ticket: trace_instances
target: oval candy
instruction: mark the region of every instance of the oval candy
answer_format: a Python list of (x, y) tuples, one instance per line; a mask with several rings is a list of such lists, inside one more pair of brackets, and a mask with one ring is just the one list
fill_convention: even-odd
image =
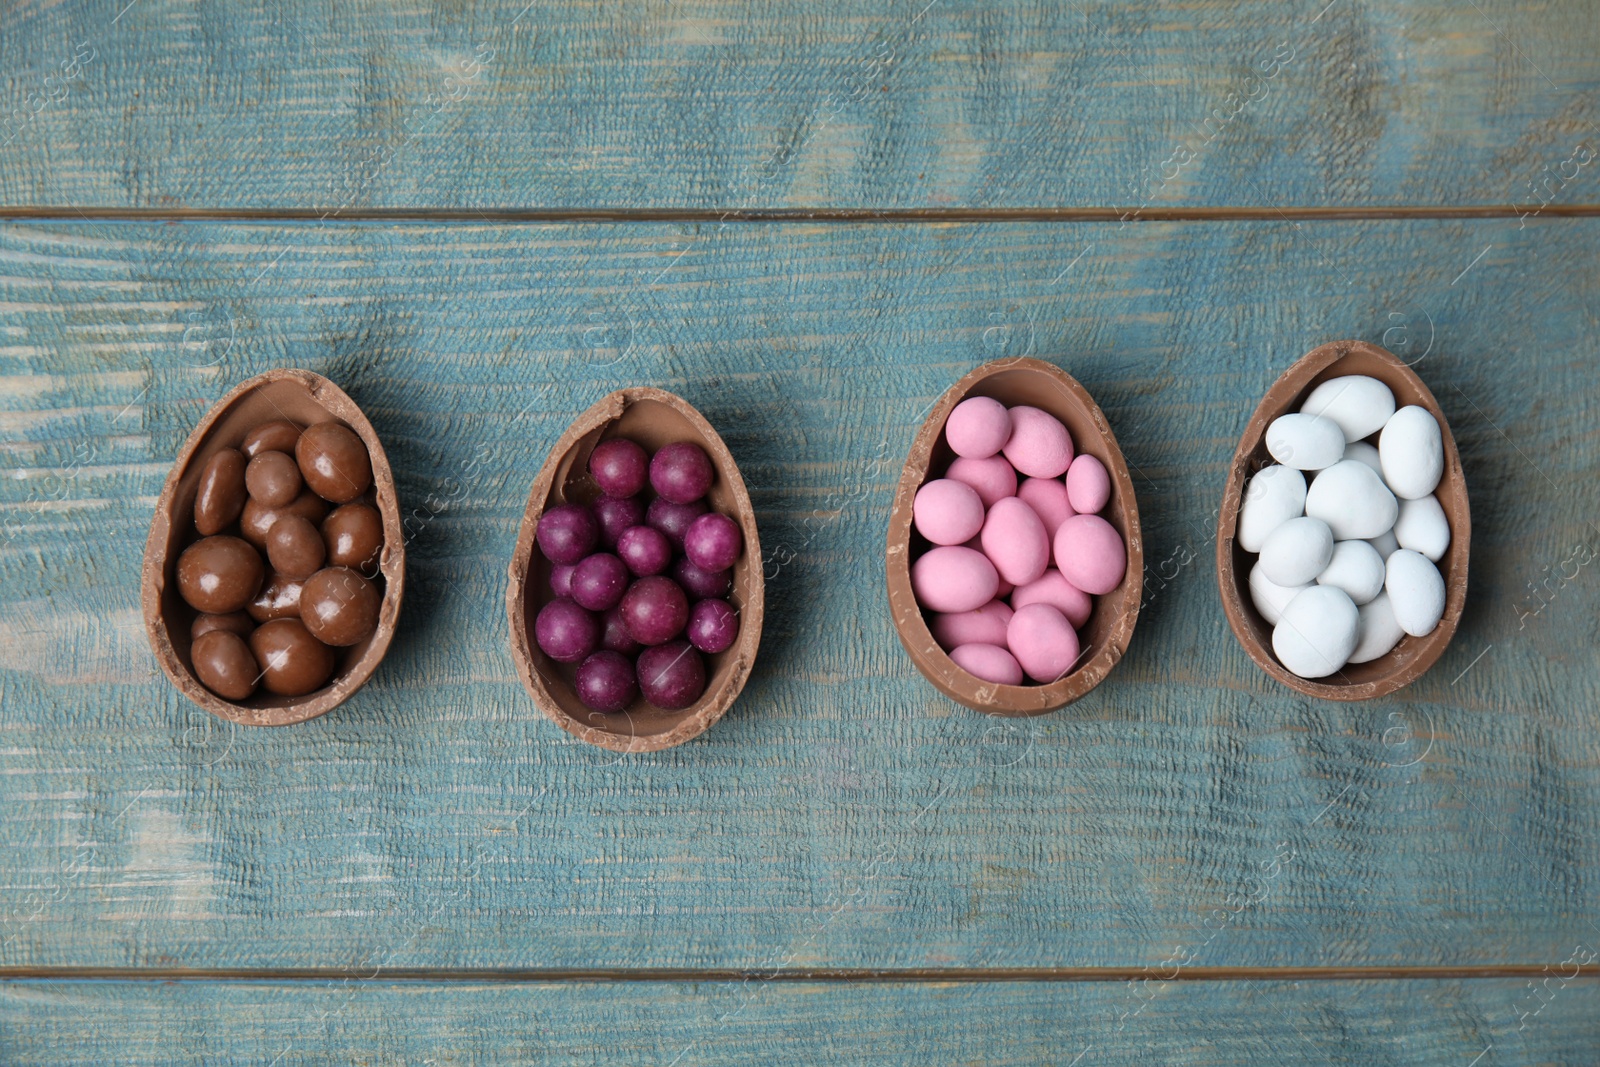
[(1339, 425), (1345, 442), (1360, 441), (1381, 429), (1396, 410), (1396, 402), (1392, 391), (1382, 381), (1367, 375), (1345, 375), (1325, 381), (1312, 390), (1300, 407), (1302, 413), (1324, 417)]
[(1273, 651), (1286, 669), (1303, 678), (1321, 678), (1335, 673), (1345, 666), (1357, 640), (1358, 609), (1346, 593), (1336, 587), (1315, 585), (1299, 593), (1287, 606), (1273, 630), (1272, 641)]
[(980, 534), (983, 550), (1003, 580), (1015, 586), (1025, 585), (1039, 578), (1050, 564), (1051, 544), (1043, 523), (1026, 503), (1015, 497), (1006, 497), (989, 509)]
[(1384, 480), (1396, 496), (1407, 499), (1415, 499), (1433, 493), (1441, 479), (1444, 467), (1442, 436), (1438, 422), (1428, 410), (1415, 405), (1409, 405), (1396, 411), (1384, 427), (1378, 444)]
[(1398, 503), (1394, 495), (1379, 477), (1367, 465), (1355, 460), (1343, 460), (1320, 472), (1308, 489), (1305, 502), (1305, 515), (1327, 522), (1337, 540), (1376, 538), (1392, 528), (1398, 513)]
[(1000, 579), (992, 562), (981, 552), (962, 546), (938, 546), (925, 553), (912, 564), (911, 573), (912, 586), (920, 604), (929, 610), (948, 613), (971, 611), (996, 598)]
[(1276, 419), (1268, 426), (1265, 437), (1267, 450), (1280, 464), (1304, 471), (1317, 471), (1333, 465), (1343, 457), (1345, 440), (1339, 425), (1331, 420), (1314, 415), (1300, 414), (1286, 414)]
[(1247, 552), (1259, 553), (1267, 537), (1281, 524), (1304, 513), (1307, 487), (1303, 472), (1278, 463), (1264, 468), (1251, 477), (1243, 493), (1243, 502), (1239, 513), (1236, 537), (1238, 545)]

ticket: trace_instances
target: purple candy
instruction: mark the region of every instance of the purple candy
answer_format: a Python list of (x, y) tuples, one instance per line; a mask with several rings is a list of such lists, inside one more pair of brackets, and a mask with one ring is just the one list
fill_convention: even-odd
[(633, 574), (642, 577), (663, 573), (671, 565), (673, 558), (673, 548), (668, 536), (652, 526), (634, 526), (624, 531), (617, 542), (617, 553)]
[(617, 438), (603, 442), (594, 449), (589, 458), (589, 472), (606, 496), (621, 498), (630, 497), (640, 492), (646, 484), (649, 468), (649, 457), (643, 448), (633, 441), (623, 438)]
[(550, 580), (550, 586), (553, 592), (559, 597), (570, 597), (573, 579), (576, 569), (576, 565), (568, 564), (556, 564), (551, 567)]
[(538, 646), (551, 658), (559, 662), (568, 663), (580, 661), (595, 651), (599, 646), (601, 627), (598, 619), (569, 598), (560, 598), (550, 602), (538, 614), (535, 624), (535, 635)]
[(705, 599), (699, 601), (691, 608), (686, 635), (691, 644), (703, 652), (715, 654), (725, 651), (732, 646), (739, 632), (738, 615), (727, 602), (719, 599)]
[(676, 442), (662, 447), (651, 460), (649, 470), (650, 483), (660, 497), (678, 503), (689, 503), (704, 497), (710, 489), (714, 479), (714, 470), (710, 459), (700, 447), (690, 442)]
[(651, 576), (638, 579), (628, 588), (621, 603), (622, 615), (630, 635), (642, 645), (660, 645), (677, 637), (682, 631), (688, 619), (688, 602), (683, 589), (671, 579), (664, 576)]
[(578, 669), (576, 677), (576, 690), (580, 700), (591, 710), (602, 712), (618, 712), (632, 704), (639, 692), (634, 666), (627, 656), (614, 651), (602, 650), (587, 657)]
[(564, 504), (550, 509), (541, 516), (537, 527), (536, 538), (542, 552), (551, 562), (561, 564), (575, 564), (594, 551), (599, 539), (599, 525), (589, 508), (575, 504)]
[(602, 621), (601, 647), (607, 650), (618, 652), (630, 656), (636, 654), (642, 646), (629, 634), (620, 604), (604, 613)]
[(701, 698), (706, 688), (705, 666), (700, 653), (685, 640), (645, 649), (638, 657), (637, 666), (638, 681), (645, 698), (653, 705), (668, 710), (677, 710), (689, 707)]
[(687, 593), (697, 599), (725, 598), (732, 589), (732, 570), (708, 571), (695, 565), (689, 558), (685, 557), (679, 559), (672, 568), (671, 575)]
[(676, 551), (683, 551), (686, 532), (695, 519), (706, 513), (708, 508), (704, 501), (697, 501), (687, 504), (680, 504), (659, 496), (648, 505), (645, 523), (666, 535)]
[(592, 611), (604, 611), (617, 605), (631, 582), (632, 576), (623, 561), (611, 553), (597, 553), (586, 558), (576, 566), (571, 584), (570, 596), (579, 606)]
[(642, 501), (634, 497), (620, 498), (604, 496), (594, 502), (592, 508), (599, 525), (599, 545), (606, 550), (614, 549), (623, 531), (644, 522), (645, 507)]
[(742, 532), (733, 518), (717, 513), (709, 513), (696, 519), (686, 532), (684, 551), (689, 560), (702, 569), (708, 571), (721, 571), (731, 568), (742, 552), (743, 542)]

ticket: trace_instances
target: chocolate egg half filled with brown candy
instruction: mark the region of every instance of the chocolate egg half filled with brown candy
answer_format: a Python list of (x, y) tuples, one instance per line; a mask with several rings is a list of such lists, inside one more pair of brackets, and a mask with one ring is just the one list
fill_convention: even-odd
[[(374, 673), (393, 637), (404, 591), (404, 547), (399, 504), (389, 463), (376, 432), (354, 401), (328, 379), (306, 370), (274, 370), (242, 382), (221, 399), (200, 421), (180, 451), (158, 499), (145, 552), (141, 598), (146, 629), (158, 663), (176, 686), (196, 704), (224, 718), (249, 725), (286, 725), (322, 715), (348, 698)], [(313, 637), (299, 616), (301, 580), (268, 572), (243, 605), (231, 606), (232, 599), (202, 601), (203, 613), (185, 600), (179, 589), (179, 559), (202, 539), (196, 527), (196, 505), (205, 472), (215, 462), (214, 484), (235, 487), (236, 459), (214, 459), (229, 450), (246, 461), (270, 452), (294, 455), (305, 431), (320, 426), (312, 441), (335, 442), (322, 448), (342, 456), (334, 468), (346, 480), (333, 492), (344, 499), (320, 498), (309, 487), (280, 509), (249, 500), (216, 534), (250, 548), (260, 564), (274, 523), (283, 515), (298, 515), (317, 533), (334, 504), (358, 503), (379, 517), (382, 549), (363, 575), (379, 598), (371, 630), (350, 645), (333, 648)], [(263, 673), (253, 693), (241, 697), (239, 647), (219, 637), (205, 643), (207, 683), (195, 666), (195, 645), (212, 633), (243, 638)], [(272, 670), (260, 662), (263, 650), (293, 657)], [(350, 442), (361, 448), (358, 463)], [(214, 617), (196, 625), (201, 614)]]

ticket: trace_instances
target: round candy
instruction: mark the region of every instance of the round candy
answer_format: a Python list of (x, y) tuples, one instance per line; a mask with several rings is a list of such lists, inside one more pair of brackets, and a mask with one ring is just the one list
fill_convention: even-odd
[(574, 570), (569, 594), (574, 601), (587, 610), (603, 612), (619, 604), (633, 577), (628, 568), (621, 559), (609, 553), (595, 553), (577, 564)]
[(615, 651), (600, 650), (584, 659), (577, 672), (575, 689), (580, 700), (591, 710), (610, 713), (624, 710), (637, 698), (639, 691), (633, 663), (624, 655)]
[(1380, 454), (1376, 446), (1364, 441), (1355, 441), (1346, 443), (1343, 458), (1347, 460), (1356, 460), (1371, 468), (1375, 474), (1382, 475)]
[(206, 632), (194, 641), (191, 651), (191, 660), (196, 676), (207, 689), (228, 700), (239, 701), (248, 698), (256, 689), (259, 668), (246, 640), (237, 633), (229, 630), (219, 629)]
[(645, 504), (637, 497), (618, 497), (602, 496), (591, 505), (599, 527), (599, 546), (608, 550), (615, 549), (622, 533), (630, 528), (644, 524)]
[(691, 607), (686, 635), (691, 644), (703, 652), (710, 654), (723, 652), (732, 646), (739, 633), (738, 615), (726, 601), (718, 599), (705, 599), (699, 601)]
[(686, 641), (675, 641), (643, 650), (637, 659), (637, 674), (641, 690), (647, 701), (664, 710), (681, 710), (694, 704), (705, 693), (706, 681), (704, 663), (700, 653)]
[(573, 580), (577, 569), (577, 564), (555, 564), (551, 566), (550, 579), (550, 587), (557, 597), (570, 597)]
[(743, 537), (738, 524), (731, 517), (713, 512), (696, 518), (685, 533), (684, 550), (686, 557), (697, 566), (708, 571), (721, 571), (732, 567), (742, 553)]
[(239, 519), (245, 503), (247, 491), (245, 482), (246, 460), (240, 452), (233, 449), (221, 449), (207, 461), (198, 484), (194, 509), (194, 517), (197, 530), (203, 537), (218, 534)]
[[(1015, 494), (1033, 509), (1044, 525), (1047, 534), (1052, 540), (1061, 523), (1077, 512), (1070, 501), (1067, 485), (1056, 479), (1029, 478), (1022, 481)], [(1085, 458), (1093, 457), (1079, 457), (1074, 464)]]
[(1240, 548), (1252, 553), (1259, 553), (1268, 535), (1284, 522), (1304, 513), (1307, 491), (1304, 475), (1295, 468), (1274, 464), (1259, 471), (1251, 478), (1245, 489), (1237, 524), (1236, 539)]
[(291, 503), (302, 491), (302, 476), (294, 458), (285, 453), (276, 451), (262, 451), (249, 461), (245, 474), (247, 490), (251, 497), (270, 507), (284, 507)]
[(259, 426), (246, 435), (239, 449), (247, 460), (253, 458), (258, 454), (265, 451), (277, 451), (293, 455), (301, 430), (299, 426), (287, 420), (276, 420)]
[(304, 583), (302, 579), (293, 579), (277, 574), (269, 574), (259, 593), (246, 607), (247, 615), (258, 623), (284, 618), (300, 618), (300, 603)]
[(928, 481), (918, 489), (913, 502), (913, 520), (917, 531), (936, 545), (962, 544), (978, 534), (984, 523), (985, 506), (978, 494), (970, 485), (953, 479), (946, 478)]
[(1019, 609), (1033, 603), (1045, 603), (1057, 608), (1068, 620), (1074, 628), (1082, 627), (1087, 621), (1092, 611), (1092, 601), (1089, 595), (1071, 584), (1058, 570), (1051, 568), (1035, 581), (1017, 588), (1011, 598), (1012, 607)]
[(1434, 493), (1442, 477), (1444, 462), (1441, 431), (1438, 422), (1430, 412), (1420, 406), (1410, 405), (1397, 410), (1385, 425), (1379, 439), (1379, 451), (1384, 481), (1398, 498), (1415, 499)]
[(1111, 491), (1111, 478), (1102, 462), (1092, 455), (1082, 454), (1073, 459), (1066, 474), (1065, 485), (1071, 507), (1076, 513), (1097, 514), (1109, 502)]
[(619, 605), (603, 613), (600, 646), (605, 649), (622, 653), (629, 656), (636, 654), (641, 647), (628, 631)]
[(178, 590), (183, 599), (197, 611), (213, 614), (223, 614), (243, 609), (254, 597), (261, 586), (265, 569), (259, 554), (245, 541), (237, 537), (218, 535), (201, 539), (184, 550), (177, 563), (176, 576)]
[(295, 446), (295, 457), (306, 486), (323, 498), (337, 504), (350, 502), (368, 490), (374, 481), (369, 453), (361, 440), (351, 429), (332, 421), (311, 425), (300, 434)]
[(702, 448), (691, 442), (675, 442), (662, 447), (651, 460), (649, 470), (650, 483), (659, 496), (676, 503), (685, 504), (698, 500), (708, 494), (714, 479), (714, 469), (711, 461)]
[(246, 638), (255, 626), (255, 622), (246, 612), (233, 612), (225, 614), (217, 615), (203, 613), (196, 616), (191, 626), (191, 640), (197, 639), (204, 634), (217, 630), (225, 630)]
[(1442, 576), (1433, 563), (1420, 553), (1402, 548), (1389, 556), (1386, 562), (1385, 588), (1395, 617), (1404, 632), (1412, 636), (1421, 637), (1431, 633), (1441, 619), (1445, 607), (1446, 591)]
[(964, 612), (978, 608), (995, 598), (999, 585), (999, 576), (990, 560), (981, 552), (962, 546), (938, 546), (925, 553), (911, 565), (911, 582), (918, 603), (923, 607), (936, 612)]
[(1333, 554), (1334, 536), (1327, 524), (1316, 518), (1298, 517), (1281, 524), (1266, 540), (1260, 552), (1260, 563), (1267, 578), (1281, 586), (1296, 586), (1312, 582), (1328, 565)]
[(646, 513), (645, 523), (663, 533), (675, 551), (682, 551), (687, 530), (694, 520), (708, 511), (708, 507), (704, 500), (696, 500), (686, 504), (675, 502), (659, 496), (649, 504)]
[(1385, 571), (1384, 561), (1370, 543), (1362, 539), (1335, 542), (1329, 563), (1316, 577), (1317, 584), (1332, 585), (1344, 590), (1358, 606), (1368, 603), (1383, 590)]
[(328, 513), (328, 503), (308, 489), (304, 491), (287, 507), (271, 508), (252, 498), (247, 499), (240, 517), (240, 536), (260, 551), (265, 551), (267, 536), (279, 517), (288, 514), (300, 515), (315, 524), (321, 524)]
[(1348, 663), (1365, 663), (1386, 654), (1395, 647), (1405, 634), (1395, 616), (1387, 592), (1380, 592), (1376, 597), (1359, 608), (1356, 646), (1349, 656)]
[(333, 650), (312, 636), (300, 619), (281, 618), (266, 622), (255, 630), (249, 638), (250, 648), (260, 669), (260, 684), (271, 693), (282, 696), (302, 696), (321, 688), (332, 675), (336, 663)]
[(1311, 483), (1305, 497), (1305, 515), (1327, 522), (1337, 540), (1375, 538), (1392, 528), (1398, 514), (1398, 504), (1395, 496), (1378, 476), (1365, 464), (1357, 460), (1343, 460), (1321, 471)]
[(660, 645), (679, 637), (687, 623), (689, 607), (683, 588), (670, 578), (658, 575), (636, 579), (629, 587), (621, 600), (622, 617), (632, 637), (644, 646)]
[(1007, 625), (1013, 613), (1013, 608), (1002, 600), (996, 599), (970, 611), (934, 615), (929, 624), (933, 636), (942, 648), (949, 649), (968, 644), (1004, 645)]
[(1023, 681), (1023, 670), (1016, 659), (1005, 647), (988, 643), (971, 643), (954, 647), (949, 654), (951, 659), (965, 671), (985, 681), (1006, 685), (1020, 685)]
[(1000, 499), (1017, 495), (1017, 472), (1004, 457), (996, 456), (984, 459), (960, 457), (952, 461), (946, 473), (946, 477), (966, 484), (975, 490), (987, 509)]
[(641, 525), (628, 528), (619, 536), (616, 547), (618, 555), (634, 575), (641, 577), (659, 574), (667, 570), (673, 560), (673, 546), (667, 535), (654, 527)]
[(370, 575), (376, 573), (384, 541), (383, 523), (379, 512), (373, 507), (359, 503), (350, 503), (336, 508), (322, 521), (321, 530), (326, 552), (326, 560), (329, 565), (349, 567)]
[(955, 406), (946, 420), (945, 431), (946, 441), (958, 456), (980, 459), (992, 457), (1004, 448), (1012, 432), (1011, 415), (1002, 403), (990, 397), (969, 397)]
[(724, 598), (732, 591), (733, 574), (732, 570), (708, 571), (695, 565), (692, 561), (685, 557), (677, 560), (670, 572), (673, 578), (694, 599)]
[(1280, 586), (1265, 575), (1258, 559), (1249, 573), (1248, 584), (1252, 602), (1258, 611), (1269, 624), (1276, 625), (1282, 617), (1284, 609), (1303, 590), (1311, 587), (1311, 583), (1289, 586)]
[(1075, 665), (1080, 653), (1079, 642), (1075, 631), (1065, 616), (1053, 606), (1043, 603), (1034, 603), (1016, 610), (1008, 625), (1007, 646), (1027, 676), (1041, 683), (1051, 683), (1063, 676)]
[(1272, 647), (1280, 663), (1295, 675), (1310, 679), (1325, 677), (1339, 671), (1346, 663), (1357, 641), (1358, 608), (1344, 591), (1332, 586), (1313, 585), (1299, 593), (1285, 608), (1273, 631)]
[(1021, 405), (1010, 408), (1012, 432), (1004, 448), (1004, 456), (1018, 472), (1030, 477), (1055, 478), (1064, 474), (1072, 462), (1074, 453), (1071, 437), (1067, 429), (1056, 417), (1036, 407)]
[(1015, 496), (998, 500), (989, 510), (980, 535), (984, 553), (994, 565), (1001, 579), (1016, 586), (1024, 585), (1039, 578), (1050, 564), (1051, 544), (1043, 523), (1028, 505)]
[(1449, 522), (1436, 496), (1430, 494), (1419, 498), (1399, 500), (1399, 512), (1392, 532), (1399, 547), (1414, 550), (1436, 563), (1442, 557), (1450, 542)]
[(566, 663), (580, 662), (599, 647), (602, 627), (596, 617), (569, 598), (558, 598), (545, 605), (535, 618), (535, 637), (538, 647), (554, 661)]
[(1126, 569), (1126, 550), (1121, 536), (1110, 523), (1096, 515), (1076, 515), (1064, 522), (1058, 530), (1054, 542), (1054, 553), (1057, 568), (1068, 582), (1086, 593), (1097, 595), (1111, 592), (1121, 583)]
[[(309, 520), (297, 515), (285, 515), (274, 524), (267, 537), (267, 556), (275, 572), (291, 579), (306, 579), (322, 567), (326, 554), (326, 546), (321, 532)], [(266, 453), (266, 455), (282, 455), (282, 453)]]
[(650, 460), (644, 448), (632, 441), (622, 437), (601, 442), (590, 455), (588, 469), (596, 483), (607, 496), (618, 498), (631, 497), (642, 491), (648, 480)]
[(300, 599), (301, 620), (312, 635), (324, 644), (340, 647), (354, 645), (368, 637), (376, 628), (379, 620), (382, 597), (376, 586), (362, 575), (350, 568), (330, 567), (322, 569), (305, 581)]
[(1308, 395), (1301, 408), (1301, 413), (1325, 417), (1340, 426), (1344, 442), (1357, 442), (1379, 431), (1395, 411), (1396, 403), (1392, 391), (1378, 379), (1363, 375), (1346, 375), (1323, 382)]
[(1343, 459), (1345, 440), (1339, 425), (1332, 420), (1314, 415), (1293, 413), (1278, 417), (1266, 428), (1265, 439), (1268, 452), (1281, 464), (1304, 471), (1322, 470)]
[(594, 551), (599, 541), (599, 526), (591, 510), (579, 504), (567, 503), (547, 510), (540, 517), (536, 531), (536, 539), (543, 554), (553, 563), (576, 564)]

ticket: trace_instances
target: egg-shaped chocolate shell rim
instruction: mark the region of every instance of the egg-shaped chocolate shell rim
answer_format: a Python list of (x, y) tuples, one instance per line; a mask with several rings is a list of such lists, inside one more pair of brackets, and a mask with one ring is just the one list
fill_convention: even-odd
[[(678, 746), (704, 733), (723, 717), (740, 695), (755, 665), (764, 620), (765, 576), (754, 509), (737, 462), (712, 424), (687, 400), (654, 387), (630, 387), (608, 394), (576, 418), (555, 444), (533, 483), (508, 572), (506, 600), (512, 658), (528, 694), (551, 721), (581, 741), (621, 753), (648, 753)], [(571, 681), (572, 667), (555, 663), (539, 649), (531, 634), (537, 610), (554, 598), (548, 584), (550, 565), (536, 546), (537, 521), (548, 508), (571, 501), (587, 503), (601, 495), (587, 470), (589, 455), (600, 442), (613, 437), (630, 437), (652, 453), (672, 441), (689, 440), (701, 446), (712, 461), (717, 476), (708, 497), (712, 509), (735, 518), (745, 539), (742, 553), (734, 568), (734, 585), (729, 600), (740, 616), (740, 632), (733, 646), (721, 653), (703, 655), (708, 665), (706, 691), (697, 702), (680, 712), (654, 708), (640, 697), (624, 712), (604, 713), (588, 710), (577, 697)]]
[[(1228, 623), (1250, 658), (1266, 673), (1290, 689), (1309, 696), (1340, 701), (1358, 701), (1386, 696), (1412, 683), (1437, 662), (1455, 635), (1466, 603), (1471, 532), (1471, 520), (1467, 486), (1451, 428), (1432, 392), (1411, 367), (1387, 350), (1362, 340), (1341, 340), (1320, 345), (1292, 364), (1268, 390), (1245, 428), (1231, 462), (1218, 516), (1216, 546), (1218, 586)], [(1445, 466), (1436, 494), (1450, 523), (1451, 543), (1437, 565), (1445, 582), (1446, 600), (1443, 615), (1434, 630), (1424, 637), (1404, 636), (1392, 651), (1364, 664), (1350, 664), (1326, 679), (1304, 679), (1281, 666), (1271, 649), (1272, 627), (1258, 612), (1249, 594), (1248, 579), (1254, 556), (1236, 545), (1238, 514), (1249, 477), (1274, 461), (1265, 448), (1266, 427), (1278, 416), (1298, 411), (1310, 391), (1325, 381), (1349, 375), (1366, 375), (1380, 380), (1394, 393), (1397, 408), (1414, 404), (1432, 413), (1440, 428)]]
[[(919, 672), (945, 696), (971, 709), (998, 716), (1021, 717), (1050, 713), (1076, 701), (1100, 684), (1126, 653), (1137, 622), (1143, 590), (1143, 545), (1137, 502), (1126, 460), (1102, 411), (1083, 385), (1055, 364), (1032, 358), (1003, 358), (974, 368), (946, 391), (918, 429), (896, 490), (887, 531), (887, 588), (890, 611), (899, 640)], [(913, 500), (933, 468), (943, 469), (954, 456), (945, 438), (944, 425), (953, 407), (970, 396), (990, 396), (1009, 406), (1029, 404), (1060, 418), (1072, 435), (1075, 455), (1088, 454), (1098, 458), (1111, 476), (1112, 496), (1100, 513), (1122, 536), (1128, 554), (1124, 580), (1109, 593), (1094, 597), (1091, 617), (1079, 630), (1082, 652), (1073, 669), (1053, 682), (1037, 685), (1004, 685), (979, 679), (956, 664), (934, 639), (911, 587), (910, 570), (914, 555), (927, 547), (913, 528)]]
[[(189, 700), (221, 718), (247, 726), (285, 726), (316, 718), (339, 706), (371, 678), (387, 651), (396, 630), (404, 591), (406, 543), (394, 478), (380, 438), (356, 402), (328, 378), (304, 369), (280, 368), (241, 381), (207, 412), (180, 449), (155, 506), (141, 570), (141, 607), (147, 634), (156, 660), (170, 680)], [(282, 697), (259, 691), (244, 702), (227, 701), (203, 687), (188, 664), (188, 625), (174, 626), (194, 614), (177, 594), (175, 575), (177, 556), (198, 536), (193, 529), (193, 503), (199, 477), (209, 457), (222, 448), (238, 448), (247, 433), (261, 423), (287, 418), (303, 427), (315, 422), (338, 421), (355, 431), (367, 449), (373, 466), (372, 502), (381, 516), (385, 542), (378, 564), (385, 588), (376, 630), (359, 644), (334, 651), (339, 665), (327, 686), (303, 697)]]

